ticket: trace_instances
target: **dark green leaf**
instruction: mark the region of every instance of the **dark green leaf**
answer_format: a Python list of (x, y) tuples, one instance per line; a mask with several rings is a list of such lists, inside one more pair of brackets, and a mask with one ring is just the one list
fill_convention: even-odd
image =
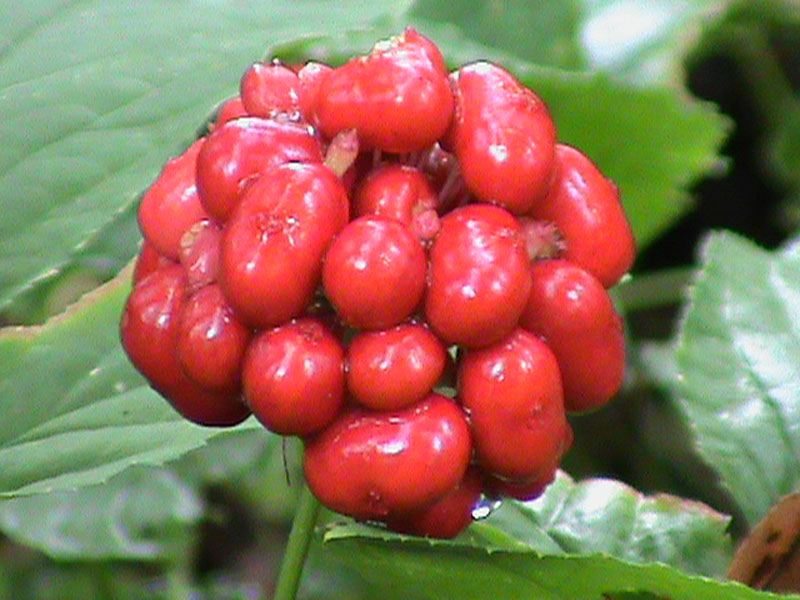
[(681, 383), (679, 399), (694, 432), (701, 455), (719, 474), (721, 482), (737, 502), (752, 525), (759, 520), (779, 497), (796, 489), (800, 479), (800, 313), (800, 245), (793, 244), (778, 252), (770, 253), (739, 237), (726, 233), (714, 233), (705, 240), (702, 252), (702, 264), (682, 327), (677, 357)]
[[(419, 597), (432, 600), (457, 598), (467, 600), (534, 598), (545, 600), (601, 600), (618, 593), (647, 593), (653, 597), (674, 600), (765, 600), (771, 598), (800, 598), (800, 596), (781, 596), (755, 591), (737, 583), (724, 582), (683, 573), (669, 566), (657, 563), (635, 564), (605, 555), (542, 555), (529, 549), (487, 548), (474, 547), (457, 541), (438, 541), (392, 535), (377, 529), (351, 524), (330, 527), (324, 534), (324, 547), (333, 557), (358, 570), (367, 581), (382, 585), (387, 589), (412, 589)], [(378, 594), (367, 597), (381, 598)]]

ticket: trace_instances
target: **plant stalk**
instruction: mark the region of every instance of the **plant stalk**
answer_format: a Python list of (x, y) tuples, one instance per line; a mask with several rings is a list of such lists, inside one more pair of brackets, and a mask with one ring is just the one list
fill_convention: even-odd
[(305, 483), (300, 494), (299, 503), (295, 513), (287, 545), (281, 566), (274, 594), (273, 600), (294, 600), (298, 590), (305, 562), (313, 535), (320, 508), (320, 503), (311, 492)]

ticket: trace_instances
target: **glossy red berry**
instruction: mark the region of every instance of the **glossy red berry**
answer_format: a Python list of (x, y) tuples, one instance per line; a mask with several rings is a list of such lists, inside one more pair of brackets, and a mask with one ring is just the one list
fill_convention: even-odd
[(466, 472), (471, 454), (469, 427), (460, 408), (452, 400), (437, 394), (432, 394), (422, 401), (399, 411), (378, 413), (357, 409), (347, 410), (317, 436), (306, 440), (304, 468), (307, 483), (314, 494), (328, 507), (335, 511), (361, 519), (383, 519), (389, 515), (420, 510), (431, 505), (455, 488)]
[(488, 472), (507, 479), (526, 480), (539, 477), (561, 458), (567, 425), (564, 407), (561, 380), (556, 358), (544, 342), (525, 330), (517, 329), (497, 345), (465, 353), (458, 363), (458, 398), (468, 413), (478, 462)]
[[(378, 168), (369, 173), (356, 190), (353, 200), (353, 211), (356, 216), (369, 215), (380, 215), (396, 219), (411, 228), (419, 239), (431, 239), (438, 233), (439, 221), (436, 214), (437, 202), (437, 195), (425, 175), (417, 169), (409, 166), (397, 164), (389, 164)], [(432, 228), (428, 225), (430, 220), (435, 224)]]
[(315, 163), (322, 162), (321, 147), (313, 129), (305, 123), (286, 119), (264, 119), (252, 117), (233, 120), (209, 134), (197, 157), (197, 187), (201, 202), (210, 215), (220, 221), (226, 221), (238, 203), (242, 190), (254, 177), (276, 165), (293, 161)]
[(482, 483), (479, 471), (474, 468), (469, 468), (459, 484), (441, 499), (429, 507), (417, 512), (401, 515), (392, 516), (386, 520), (387, 527), (393, 531), (412, 535), (446, 539), (455, 537), (470, 525), (473, 519), (473, 510), (480, 500), (481, 495)]
[(607, 292), (599, 281), (588, 272), (566, 260), (536, 261), (531, 267), (533, 284), (526, 308), (520, 322), (521, 326), (545, 339), (557, 358), (563, 382), (567, 411), (583, 411), (595, 409), (607, 403), (618, 391), (623, 381), (625, 361), (625, 345), (621, 318), (617, 313)]
[(254, 338), (248, 349), (244, 362), (242, 378), (245, 398), (253, 413), (270, 431), (285, 435), (308, 436), (326, 427), (339, 412), (343, 402), (345, 385), (344, 364), (344, 351), (336, 338), (320, 321), (312, 318), (303, 318), (273, 329), (263, 331)]
[(574, 263), (593, 274), (607, 288), (613, 286), (632, 266), (635, 256), (635, 243), (631, 227), (620, 201), (618, 189), (613, 182), (604, 176), (588, 157), (576, 149), (563, 144), (557, 144), (555, 158), (555, 178), (545, 199), (533, 206), (530, 215), (534, 218), (554, 223), (564, 238), (564, 250), (561, 257)]
[(204, 286), (217, 282), (219, 271), (220, 248), (222, 235), (221, 226), (210, 220), (204, 220), (194, 224), (181, 238), (180, 249), (180, 262), (183, 267), (187, 277), (187, 285), (190, 295)]
[(259, 62), (251, 65), (245, 72), (240, 81), (240, 93), (243, 105), (248, 114), (266, 119), (280, 112), (290, 113), (300, 111), (300, 90), (301, 86), (297, 73), (277, 62), (267, 63)]
[(297, 73), (300, 83), (300, 108), (301, 112), (307, 121), (316, 126), (318, 125), (316, 118), (316, 109), (319, 99), (319, 93), (322, 82), (332, 68), (327, 65), (320, 63), (311, 61), (304, 65)]
[(485, 478), (483, 484), (488, 493), (494, 496), (502, 496), (511, 498), (522, 501), (531, 501), (540, 497), (554, 480), (557, 472), (557, 463), (550, 468), (542, 470), (542, 474), (535, 477), (529, 480), (523, 481), (506, 480), (490, 475)]
[(456, 209), (444, 216), (441, 222), (441, 230), (431, 248), (427, 295), (425, 299), (425, 314), (430, 325), (446, 343), (474, 347), (488, 346), (500, 340), (515, 328), (526, 303), (531, 284), (527, 251), (520, 227), (513, 215), (499, 207), (483, 204), (476, 204)]
[(352, 327), (359, 329), (382, 329), (398, 324), (409, 316), (419, 304), (424, 293), (427, 263), (424, 249), (410, 230), (398, 221), (385, 217), (371, 215), (358, 218), (347, 225), (331, 244), (325, 257), (322, 275), (323, 287), (326, 295), (342, 319)]
[(209, 217), (199, 200), (195, 180), (195, 163), (203, 143), (202, 139), (197, 141), (183, 154), (168, 161), (157, 179), (144, 195), (138, 210), (138, 221), (144, 236), (161, 254), (173, 260), (179, 259), (180, 239), (184, 232), (196, 222)]
[(167, 266), (174, 265), (174, 261), (162, 255), (145, 239), (142, 243), (141, 249), (135, 263), (133, 277), (133, 283), (134, 285), (153, 272)]
[(347, 352), (347, 385), (353, 400), (368, 408), (383, 411), (399, 409), (421, 400), (428, 395), (441, 377), (447, 364), (447, 349), (425, 325), (408, 323), (385, 330), (359, 333), (352, 340)]
[(321, 83), (316, 109), (316, 116), (323, 134), (330, 139), (342, 130), (357, 129), (363, 148), (378, 148), (391, 152), (413, 152), (422, 150), (436, 142), (445, 132), (452, 116), (453, 102), (441, 53), (431, 41), (409, 28), (401, 35), (376, 45), (368, 56), (356, 58), (327, 74)]
[(548, 109), (542, 100), (501, 67), (485, 62), (477, 62), (460, 68), (451, 78), (456, 104), (454, 120), (448, 136), (460, 164), (463, 177), (468, 187), (481, 201), (498, 204), (517, 214), (526, 214), (546, 195), (552, 178), (556, 129)]
[(568, 422), (564, 434), (564, 440), (561, 446), (561, 454), (555, 457), (551, 465), (542, 469), (535, 477), (525, 480), (510, 480), (483, 472), (483, 489), (492, 496), (503, 496), (522, 501), (529, 501), (534, 500), (543, 494), (547, 488), (555, 479), (561, 459), (572, 446), (574, 434)]
[(238, 393), (211, 391), (195, 383), (184, 374), (177, 357), (176, 347), (179, 325), (179, 316), (185, 300), (185, 277), (180, 265), (173, 265), (156, 271), (140, 281), (133, 290), (127, 301), (122, 317), (120, 328), (122, 345), (131, 361), (150, 383), (182, 416), (198, 424), (220, 426), (234, 425), (244, 420), (250, 413), (249, 409), (241, 402)]
[(243, 117), (249, 116), (244, 106), (240, 96), (236, 96), (224, 102), (218, 109), (215, 121), (209, 125), (209, 130), (214, 131), (228, 122)]
[(348, 200), (341, 181), (322, 164), (287, 163), (274, 168), (249, 186), (240, 206), (225, 228), (222, 243), (220, 270), (220, 282), (228, 300), (242, 320), (255, 327), (270, 327), (279, 325), (304, 312), (321, 280), (322, 258), (332, 238), (346, 224), (348, 215)]
[(187, 376), (204, 387), (223, 390), (238, 391), (240, 383), (241, 362), (251, 334), (250, 330), (237, 319), (218, 285), (212, 284), (204, 287), (192, 295), (186, 302), (181, 311), (177, 341), (177, 352), (180, 363)]

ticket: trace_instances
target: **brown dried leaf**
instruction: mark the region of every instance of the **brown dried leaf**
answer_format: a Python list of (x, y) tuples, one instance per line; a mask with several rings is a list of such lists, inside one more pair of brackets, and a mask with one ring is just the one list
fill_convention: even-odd
[(777, 592), (785, 592), (800, 591), (800, 492), (782, 498), (756, 526), (738, 547), (728, 572), (729, 577), (757, 589), (764, 589)]

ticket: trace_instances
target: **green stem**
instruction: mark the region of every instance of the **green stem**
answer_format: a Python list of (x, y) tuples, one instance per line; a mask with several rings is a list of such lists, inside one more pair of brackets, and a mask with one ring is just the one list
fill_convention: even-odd
[(273, 600), (294, 600), (298, 589), (304, 565), (309, 549), (320, 508), (320, 503), (313, 495), (305, 483), (301, 492), (298, 506), (296, 510), (273, 598)]
[(640, 310), (683, 303), (686, 298), (686, 292), (695, 272), (695, 267), (681, 267), (680, 268), (668, 269), (634, 276), (614, 288), (614, 297), (618, 302), (621, 309), (625, 312)]

